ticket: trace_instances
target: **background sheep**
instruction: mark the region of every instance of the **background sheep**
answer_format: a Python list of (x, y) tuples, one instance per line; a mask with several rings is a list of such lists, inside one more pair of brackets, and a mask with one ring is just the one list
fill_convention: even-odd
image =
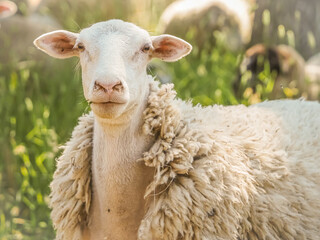
[(170, 85), (158, 87), (153, 78), (146, 74), (147, 63), (154, 57), (169, 62), (178, 60), (191, 52), (191, 46), (186, 42), (169, 34), (150, 37), (148, 33), (134, 25), (116, 19), (92, 25), (78, 34), (62, 30), (44, 34), (35, 40), (35, 44), (39, 49), (56, 58), (80, 57), (84, 94), (92, 109), (92, 114), (82, 118), (58, 163), (58, 167), (52, 183), (51, 205), (53, 209), (52, 216), (57, 232), (57, 239), (138, 239), (165, 239), (311, 239), (320, 234), (319, 176), (317, 172), (320, 167), (320, 143), (320, 104), (315, 102), (293, 101), (273, 101), (255, 105), (249, 108), (242, 106), (225, 107), (215, 106), (204, 108), (175, 99), (175, 93)]
[[(305, 62), (302, 56), (292, 47), (285, 45), (281, 45), (273, 47), (268, 47), (263, 44), (257, 44), (247, 50), (244, 58), (240, 66), (240, 73), (234, 84), (234, 91), (238, 94), (245, 94), (245, 91), (251, 90), (254, 96), (260, 92), (262, 88), (269, 88), (268, 98), (273, 99), (285, 98), (287, 97), (292, 98), (303, 97), (312, 100), (318, 100), (319, 86), (317, 75), (317, 69), (318, 69), (315, 58), (305, 65)], [(265, 76), (265, 72), (270, 73), (271, 79)], [(257, 87), (260, 90), (257, 92)]]
[(320, 21), (320, 2), (317, 0), (309, 0), (307, 5), (304, 0), (284, 0), (280, 1), (270, 0), (257, 0), (252, 35), (252, 39), (250, 46), (259, 43), (266, 43), (270, 45), (287, 44), (293, 47), (306, 59), (307, 59), (316, 53), (320, 51), (320, 31), (317, 23)]
[[(267, 85), (274, 81), (273, 86), (269, 87), (271, 91), (269, 96), (271, 99), (275, 99), (287, 97), (292, 97), (303, 96), (307, 98), (309, 97), (307, 91), (308, 88), (304, 73), (305, 62), (298, 52), (295, 51), (292, 47), (285, 45), (281, 45), (274, 47), (268, 47), (262, 44), (257, 44), (247, 50), (240, 67), (240, 73), (238, 78), (234, 84), (234, 89), (238, 94), (242, 94), (248, 86), (256, 94), (258, 85), (263, 88), (267, 88)], [(268, 79), (268, 82), (263, 82), (263, 79), (261, 75), (265, 71), (270, 72), (273, 79)], [(244, 75), (248, 71), (250, 72), (246, 75)]]
[(38, 11), (38, 6), (42, 1), (28, 1), (28, 5), (26, 5), (26, 10), (24, 14), (19, 12), (12, 16), (6, 18), (0, 19), (1, 28), (0, 35), (0, 44), (3, 49), (10, 49), (10, 51), (0, 51), (0, 62), (7, 65), (16, 64), (21, 61), (25, 61), (29, 59), (35, 59), (40, 60), (39, 55), (32, 46), (34, 38), (44, 32), (51, 31), (60, 28), (60, 26), (52, 17), (41, 15)]
[(0, 1), (0, 19), (3, 18), (9, 17), (14, 14), (16, 13), (17, 9), (17, 8), (14, 2), (8, 1)]
[[(254, 45), (259, 41), (268, 46), (279, 46), (274, 48), (274, 58), (269, 60), (270, 68), (264, 68), (265, 62), (261, 60), (261, 66), (257, 69), (250, 69), (251, 66), (245, 66), (246, 59), (240, 68), (252, 70), (253, 76), (246, 76), (244, 81), (249, 83), (242, 83), (242, 88), (238, 77), (233, 86), (238, 99), (246, 98), (249, 103), (255, 103), (266, 97), (273, 99), (286, 97), (297, 98), (302, 96), (308, 99), (318, 100), (316, 83), (309, 83), (305, 74), (303, 57), (308, 57), (312, 53), (316, 52), (318, 44), (317, 30), (314, 24), (307, 23), (313, 15), (312, 11), (320, 11), (320, 6), (314, 0), (307, 6), (298, 0), (286, 7), (286, 2), (260, 1), (216, 1), (204, 0), (196, 1), (177, 1), (168, 6), (161, 16), (158, 31), (174, 34), (187, 39), (194, 45), (198, 58), (203, 50), (211, 52), (214, 48), (223, 45), (237, 51), (246, 46), (252, 46), (245, 54), (252, 53), (251, 63), (256, 55), (261, 57), (266, 53), (262, 53), (264, 47)], [(165, 81), (174, 77), (164, 74)], [(159, 69), (159, 75), (163, 77), (163, 71)], [(283, 14), (282, 11), (292, 12), (292, 14)], [(207, 61), (207, 65), (212, 64), (211, 59)], [(268, 47), (267, 53), (271, 51), (272, 47)], [(155, 70), (158, 74), (157, 65), (154, 65)], [(274, 70), (274, 75), (270, 74), (270, 70)], [(261, 52), (257, 55), (253, 53), (255, 51)], [(257, 79), (259, 74), (263, 81)], [(258, 84), (259, 91), (255, 91)], [(192, 83), (184, 88), (191, 87)], [(177, 88), (180, 89), (179, 82)]]
[(186, 0), (181, 1), (176, 1), (169, 5), (163, 13), (158, 26), (158, 32), (165, 33), (174, 34), (180, 37), (185, 37), (190, 30), (193, 31), (192, 37), (188, 37), (201, 50), (204, 46), (204, 44), (208, 44), (214, 47), (217, 36), (213, 33), (219, 33), (223, 35), (223, 41), (225, 42), (225, 46), (234, 50), (238, 50), (250, 41), (252, 29), (252, 18), (253, 16), (250, 11), (250, 5), (244, 0), (227, 1), (215, 0), (202, 0), (198, 1)]
[(310, 98), (313, 99), (320, 99), (320, 53), (317, 54), (313, 56), (306, 62), (305, 73), (309, 86), (310, 84), (309, 90)]

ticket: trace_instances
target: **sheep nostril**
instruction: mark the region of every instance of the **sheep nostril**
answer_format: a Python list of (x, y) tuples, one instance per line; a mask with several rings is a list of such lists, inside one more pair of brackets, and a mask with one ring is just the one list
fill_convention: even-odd
[(114, 85), (112, 89), (115, 91), (118, 91), (119, 92), (123, 90), (123, 86), (121, 82), (119, 82), (115, 85)]
[(104, 89), (100, 84), (96, 82), (94, 85), (94, 90), (98, 91), (99, 90), (104, 90)]
[(123, 90), (123, 85), (120, 81), (112, 83), (108, 83), (100, 82), (96, 81), (94, 86), (94, 90), (97, 91), (102, 91), (106, 92), (110, 94), (111, 92), (115, 91), (119, 92)]

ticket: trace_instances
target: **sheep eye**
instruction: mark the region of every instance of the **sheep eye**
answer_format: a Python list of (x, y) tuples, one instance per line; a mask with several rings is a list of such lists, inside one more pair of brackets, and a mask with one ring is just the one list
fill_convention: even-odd
[(81, 52), (85, 50), (85, 48), (83, 44), (79, 43), (77, 46), (77, 47)]
[(143, 46), (142, 51), (146, 53), (147, 52), (149, 51), (151, 47), (150, 44), (147, 44)]

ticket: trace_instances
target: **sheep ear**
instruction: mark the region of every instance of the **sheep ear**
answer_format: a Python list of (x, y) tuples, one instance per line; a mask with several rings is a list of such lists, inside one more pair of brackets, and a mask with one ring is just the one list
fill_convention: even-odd
[(57, 30), (59, 31), (55, 31), (44, 34), (39, 37), (34, 41), (34, 45), (39, 49), (51, 56), (53, 57), (62, 59), (67, 58), (74, 56), (78, 56), (80, 51), (76, 48), (74, 48), (77, 39), (79, 34), (74, 33), (67, 31), (61, 30)]
[(151, 56), (155, 58), (159, 58), (164, 61), (169, 62), (173, 62), (178, 60), (187, 55), (191, 52), (192, 48), (190, 44), (183, 40), (174, 36), (165, 34), (164, 35), (154, 36), (151, 37), (153, 47), (152, 51)]
[(15, 14), (17, 10), (17, 7), (15, 3), (11, 1), (0, 1), (0, 19), (2, 18), (6, 18), (11, 16)]

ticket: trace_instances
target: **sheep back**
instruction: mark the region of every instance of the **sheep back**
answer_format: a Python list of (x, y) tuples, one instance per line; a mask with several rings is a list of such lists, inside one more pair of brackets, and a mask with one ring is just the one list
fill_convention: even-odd
[[(147, 107), (144, 113), (144, 124), (142, 129), (145, 134), (156, 135), (156, 140), (152, 147), (138, 160), (155, 169), (154, 179), (147, 188), (145, 193), (148, 209), (141, 223), (138, 233), (138, 240), (163, 239), (186, 239), (207, 240), (222, 239), (229, 240), (248, 239), (252, 240), (271, 239), (283, 240), (290, 239), (320, 239), (320, 177), (319, 173), (320, 163), (320, 103), (297, 100), (284, 100), (265, 102), (250, 107), (240, 106), (225, 107), (216, 105), (208, 107), (195, 106), (175, 98), (176, 94), (171, 83), (160, 86), (152, 83)], [(52, 191), (51, 195), (52, 219), (57, 232), (57, 239), (80, 239), (82, 229), (87, 223), (91, 199), (91, 171), (93, 128), (93, 115), (87, 115), (80, 118), (79, 125), (75, 128), (71, 140), (67, 143), (62, 155), (58, 160), (57, 167), (51, 186)]]
[(320, 178), (318, 172), (320, 165), (320, 106), (317, 102), (294, 101), (286, 100), (266, 102), (249, 107), (241, 106), (213, 106), (204, 108), (200, 106), (194, 107), (189, 103), (174, 99), (175, 94), (170, 85), (164, 85), (157, 91), (153, 91), (149, 98), (149, 106), (146, 111), (144, 129), (147, 134), (160, 136), (149, 152), (145, 153), (142, 159), (146, 164), (156, 169), (154, 180), (147, 189), (146, 196), (150, 202), (150, 207), (140, 226), (138, 239), (280, 239), (320, 239), (320, 205), (318, 199), (320, 199)]

